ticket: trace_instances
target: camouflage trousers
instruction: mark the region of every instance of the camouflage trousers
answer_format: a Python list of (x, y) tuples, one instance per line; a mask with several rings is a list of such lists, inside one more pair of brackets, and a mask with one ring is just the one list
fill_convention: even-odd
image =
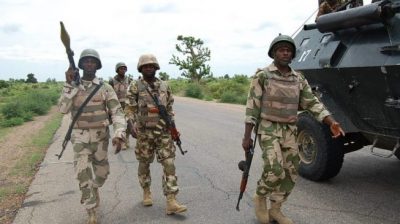
[[(126, 128), (125, 133), (126, 133), (125, 138), (126, 141), (125, 142), (124, 144), (123, 142), (122, 149), (128, 149), (129, 147), (129, 138), (131, 134), (130, 129), (128, 128)], [(121, 107), (124, 112), (125, 106), (126, 105), (124, 101), (120, 101)]]
[(105, 183), (110, 169), (107, 155), (109, 142), (109, 134), (108, 129), (103, 129), (91, 129), (87, 130), (77, 129), (73, 129), (71, 140), (73, 144), (74, 156), (74, 161), (75, 175), (79, 182), (79, 186), (81, 193), (81, 202), (87, 210), (98, 206), (97, 204), (97, 196), (96, 191)]
[(175, 174), (175, 167), (174, 163), (175, 155), (175, 146), (173, 142), (169, 133), (165, 131), (160, 132), (162, 133), (157, 134), (152, 130), (146, 130), (144, 131), (139, 131), (137, 138), (136, 145), (135, 153), (136, 157), (139, 162), (138, 171), (138, 176), (140, 184), (142, 188), (146, 188), (150, 187), (151, 183), (150, 165), (154, 160), (155, 156), (157, 156), (157, 160), (163, 167), (163, 172), (162, 183), (163, 191), (164, 195), (173, 194), (177, 194), (179, 190), (177, 183), (177, 177)]
[(295, 182), (298, 176), (299, 157), (298, 150), (298, 146), (296, 142), (296, 134), (289, 130), (282, 130), (282, 137), (278, 137), (273, 135), (264, 135), (266, 134), (259, 135), (260, 142), (260, 146), (262, 150), (262, 156), (264, 163), (263, 171), (261, 177), (257, 183), (257, 187), (256, 191), (258, 195), (269, 197), (271, 201), (280, 202), (284, 202), (291, 192), (295, 184)]

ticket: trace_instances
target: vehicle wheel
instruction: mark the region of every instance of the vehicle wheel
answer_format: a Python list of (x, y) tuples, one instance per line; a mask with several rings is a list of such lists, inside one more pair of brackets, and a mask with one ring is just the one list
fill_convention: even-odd
[(343, 146), (343, 141), (340, 139), (333, 139), (328, 126), (320, 123), (307, 113), (303, 113), (299, 115), (299, 119), (297, 124), (298, 128), (298, 138), (300, 162), (299, 172), (301, 176), (311, 180), (318, 181), (326, 180), (336, 176), (342, 167), (344, 155)]

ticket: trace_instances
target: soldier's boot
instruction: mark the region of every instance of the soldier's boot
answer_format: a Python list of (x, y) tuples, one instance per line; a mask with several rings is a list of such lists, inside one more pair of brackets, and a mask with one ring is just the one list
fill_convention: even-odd
[(151, 193), (150, 188), (144, 188), (143, 191), (144, 189), (143, 194), (143, 199), (142, 204), (145, 206), (152, 206), (153, 202), (152, 200), (152, 196)]
[(97, 220), (95, 208), (91, 208), (93, 209), (87, 209), (87, 212), (89, 217), (88, 219), (87, 224), (97, 224)]
[(253, 200), (255, 209), (255, 213), (258, 221), (263, 224), (268, 224), (269, 222), (269, 216), (267, 208), (266, 197), (255, 194)]
[(95, 208), (99, 207), (100, 203), (100, 198), (98, 188), (95, 188), (93, 189), (96, 196), (96, 204)]
[(167, 197), (167, 203), (166, 210), (166, 214), (169, 215), (176, 213), (181, 213), (187, 211), (187, 207), (178, 203), (175, 198), (175, 195), (173, 194), (169, 194), (165, 197)]
[(271, 209), (269, 210), (269, 214), (271, 221), (275, 221), (279, 223), (280, 224), (293, 224), (293, 221), (289, 218), (283, 215), (283, 214), (281, 211), (281, 207), (282, 203), (275, 202), (271, 201)]

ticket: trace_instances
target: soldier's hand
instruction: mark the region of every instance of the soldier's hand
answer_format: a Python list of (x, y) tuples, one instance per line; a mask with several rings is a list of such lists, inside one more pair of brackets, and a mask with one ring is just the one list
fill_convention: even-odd
[(323, 122), (328, 125), (329, 125), (331, 131), (333, 135), (332, 137), (335, 138), (339, 137), (340, 135), (345, 136), (345, 134), (340, 125), (330, 114), (323, 119)]
[(112, 140), (112, 145), (115, 146), (115, 154), (116, 154), (120, 152), (122, 147), (122, 143), (124, 142), (121, 138), (115, 137)]
[(345, 136), (345, 134), (340, 125), (338, 122), (332, 122), (330, 126), (330, 129), (333, 135), (332, 137), (335, 138), (339, 137), (340, 135)]
[(242, 141), (242, 148), (245, 149), (243, 150), (247, 152), (253, 145), (253, 140), (250, 138), (243, 138)]
[(69, 84), (71, 84), (71, 83), (74, 79), (75, 72), (72, 67), (69, 67), (67, 71), (65, 73), (66, 78), (66, 82)]
[(174, 141), (175, 141), (179, 140), (180, 134), (177, 130), (176, 128), (172, 128), (171, 131), (171, 136)]
[(127, 123), (127, 128), (128, 128), (130, 133), (133, 138), (137, 138), (138, 128), (137, 130), (136, 122), (133, 122), (130, 118)]

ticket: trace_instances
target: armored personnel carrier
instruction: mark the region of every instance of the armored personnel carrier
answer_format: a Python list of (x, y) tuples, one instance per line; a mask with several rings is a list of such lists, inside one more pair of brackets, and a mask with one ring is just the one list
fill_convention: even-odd
[(400, 0), (383, 0), (366, 5), (320, 16), (315, 23), (305, 25), (301, 31), (294, 37), (297, 47), (296, 58), (293, 59), (291, 66), (305, 75), (315, 93), (333, 114), (336, 120), (340, 122), (347, 136), (336, 139), (332, 139), (329, 128), (319, 123), (307, 113), (300, 114), (298, 122), (299, 133), (298, 137), (301, 162), (299, 172), (303, 177), (313, 180), (324, 180), (337, 176), (342, 166), (344, 154), (369, 146), (372, 154), (383, 157), (396, 156), (400, 159), (400, 41)]

